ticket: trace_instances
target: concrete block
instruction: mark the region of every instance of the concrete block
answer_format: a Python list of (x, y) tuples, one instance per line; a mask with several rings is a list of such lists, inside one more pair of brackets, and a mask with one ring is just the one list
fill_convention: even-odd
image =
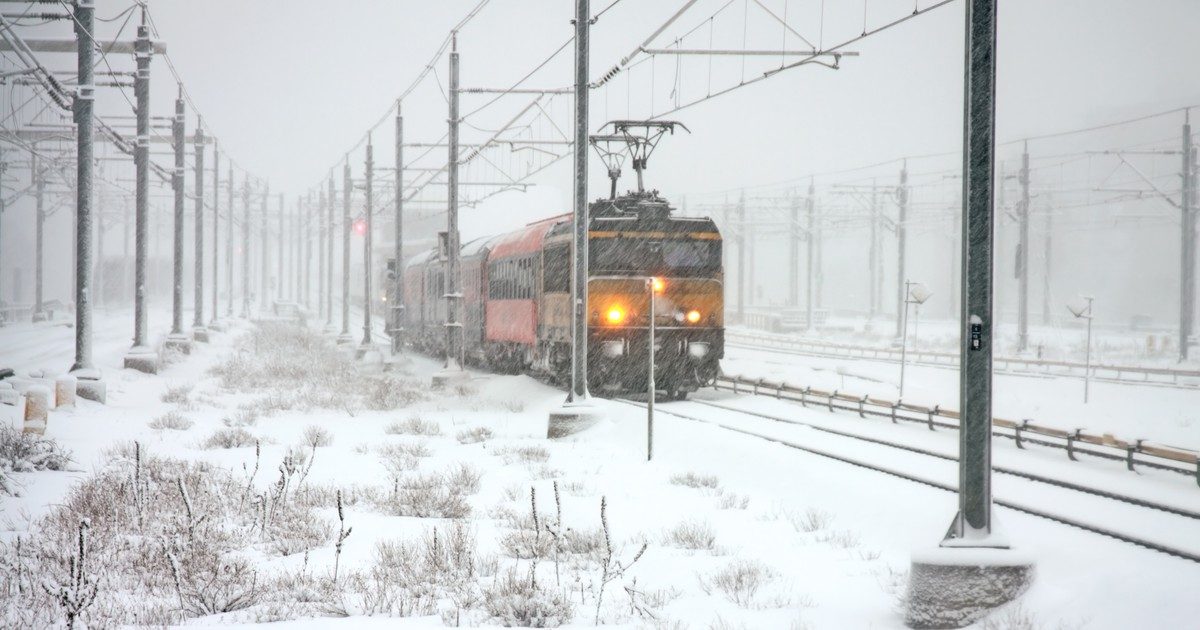
[(74, 406), (76, 403), (77, 385), (77, 378), (72, 375), (68, 374), (59, 376), (55, 379), (54, 383), (55, 403), (56, 407), (69, 406)]
[(124, 358), (123, 366), (127, 369), (132, 369), (149, 374), (156, 374), (159, 366), (159, 355), (149, 347), (135, 347), (129, 351)]
[(547, 438), (552, 439), (561, 439), (584, 431), (596, 425), (604, 416), (597, 407), (588, 403), (567, 403), (563, 406), (553, 411), (549, 415)]
[(163, 344), (164, 351), (174, 352), (182, 354), (190, 354), (192, 347), (191, 339), (186, 334), (173, 335), (167, 337)]
[(193, 341), (201, 343), (208, 343), (210, 339), (208, 330), (202, 327), (198, 327), (192, 329), (192, 337)]
[(994, 609), (1016, 599), (1027, 590), (1034, 576), (1034, 564), (1032, 559), (1010, 549), (992, 548), (950, 548), (944, 547), (922, 554), (914, 554), (907, 592), (905, 622), (908, 627), (918, 629), (940, 629), (965, 627), (981, 619)]
[(23, 432), (40, 435), (44, 434), (47, 426), (51, 393), (47, 387), (40, 385), (33, 385), (26, 390), (25, 395), (26, 401)]
[(106, 384), (103, 380), (79, 378), (77, 382), (76, 387), (76, 393), (78, 397), (96, 402), (102, 404), (106, 404)]

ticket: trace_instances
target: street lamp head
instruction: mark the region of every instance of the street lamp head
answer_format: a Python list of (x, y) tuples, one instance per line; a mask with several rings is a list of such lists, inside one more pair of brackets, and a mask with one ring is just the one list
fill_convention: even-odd
[(910, 301), (919, 305), (924, 303), (934, 294), (926, 286), (920, 283), (912, 283), (909, 288), (909, 297)]
[(1086, 318), (1091, 317), (1092, 303), (1094, 298), (1090, 296), (1082, 296), (1070, 302), (1066, 305), (1069, 311), (1077, 318)]

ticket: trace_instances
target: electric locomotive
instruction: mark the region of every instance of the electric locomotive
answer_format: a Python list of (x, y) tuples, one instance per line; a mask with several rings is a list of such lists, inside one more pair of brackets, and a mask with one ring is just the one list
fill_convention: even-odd
[[(627, 143), (638, 176), (639, 190), (616, 196), (618, 169), (606, 158), (613, 184), (610, 198), (590, 203), (588, 304), (589, 388), (598, 395), (643, 392), (647, 381), (649, 325), (654, 318), (656, 385), (667, 398), (681, 398), (716, 378), (724, 349), (722, 239), (712, 219), (677, 216), (673, 207), (655, 191), (642, 190), (642, 171), (655, 142), (677, 122), (623, 122), (646, 128), (646, 135), (635, 135), (619, 121), (614, 126), (622, 135), (592, 136), (593, 147), (605, 141)], [(500, 372), (542, 374), (565, 384), (570, 377), (572, 233), (571, 215), (560, 215), (512, 232), (463, 244), (459, 257), (462, 276), (461, 330), (464, 361)], [(445, 253), (432, 250), (411, 257), (404, 265), (406, 338), (415, 348), (432, 353), (444, 353), (446, 312)], [(655, 313), (650, 313), (650, 290), (655, 292)]]

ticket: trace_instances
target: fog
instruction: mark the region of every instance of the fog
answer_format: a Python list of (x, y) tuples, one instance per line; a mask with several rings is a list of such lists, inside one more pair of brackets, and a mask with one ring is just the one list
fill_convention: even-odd
[[(955, 256), (961, 144), (963, 5), (955, 1), (851, 44), (838, 69), (809, 64), (673, 112), (679, 106), (757, 78), (780, 65), (779, 57), (642, 57), (592, 94), (590, 125), (596, 131), (608, 119), (659, 116), (684, 122), (691, 131), (666, 138), (651, 159), (646, 181), (690, 214), (712, 214), (730, 237), (739, 229), (722, 212), (745, 196), (754, 269), (748, 307), (785, 304), (789, 296), (788, 236), (781, 226), (792, 195), (804, 196), (810, 181), (815, 187), (823, 274), (818, 307), (843, 314), (869, 314), (869, 184), (877, 189), (879, 243), (878, 316), (894, 316), (896, 299), (895, 187), (904, 164), (911, 182), (907, 276), (934, 291), (924, 312), (943, 319), (956, 314)], [(1055, 325), (1069, 325), (1065, 303), (1080, 294), (1095, 296), (1097, 322), (1125, 328), (1138, 315), (1165, 332), (1178, 328), (1179, 214), (1179, 156), (1145, 152), (1179, 150), (1183, 108), (1200, 103), (1200, 89), (1188, 60), (1200, 57), (1200, 41), (1194, 36), (1200, 5), (1183, 0), (1146, 3), (1024, 0), (1000, 6), (997, 126), (1001, 195), (997, 217), (997, 311), (1001, 325), (1012, 323), (1016, 306), (1015, 257), (1022, 139), (1028, 138), (1031, 167), (1030, 311), (1035, 322), (1048, 310)], [(272, 214), (282, 192), (289, 210), (332, 175), (340, 192), (343, 160), (361, 178), (365, 132), (374, 125), (377, 167), (393, 164), (393, 128), (388, 109), (429, 63), (451, 29), (477, 2), (261, 2), (156, 0), (150, 4), (155, 29), (190, 97), (187, 130), (193, 132), (198, 108), (206, 131), (219, 139), (222, 179), (233, 157), (239, 212), (244, 173), (270, 186)], [(796, 30), (787, 31), (754, 3), (702, 0), (655, 40), (651, 47), (706, 48), (793, 50), (845, 41), (911, 13), (909, 2), (764, 2)], [(460, 30), (462, 87), (504, 88), (522, 78), (571, 37), (572, 3), (494, 0)], [(507, 191), (473, 203), (499, 188), (463, 187), (462, 240), (504, 231), (570, 209), (571, 161), (527, 149), (475, 160), (463, 168), (464, 182), (530, 177), (527, 192)], [(623, 1), (602, 15), (592, 29), (591, 77), (598, 79), (675, 12), (679, 3)], [(33, 300), (34, 203), (26, 194), (3, 211), (0, 300), (25, 304)], [(51, 182), (47, 201), (45, 298), (69, 301), (72, 200), (65, 182)], [(446, 132), (447, 57), (442, 54), (403, 102), (406, 142), (438, 142)], [(104, 160), (96, 198), (109, 228), (101, 243), (106, 257), (121, 256), (130, 237), (119, 228), (131, 204), (132, 164)], [(462, 143), (483, 142), (534, 100), (530, 95), (508, 95), (478, 112), (494, 95), (464, 94)], [(571, 133), (571, 95), (547, 95), (510, 132), (515, 137), (558, 140)], [(408, 203), (409, 251), (428, 246), (433, 230), (444, 229), (444, 186), (428, 186)], [(53, 122), (27, 86), (7, 85), (1, 95), (6, 127)], [(154, 178), (151, 258), (169, 258), (170, 189)], [(573, 81), (570, 46), (522, 83), (524, 87), (563, 88)], [(155, 56), (152, 83), (154, 116), (170, 115), (177, 88), (166, 58)], [(101, 35), (131, 40), (137, 15), (119, 16), (127, 4), (98, 2)], [(5, 198), (29, 186), (27, 154), (6, 144)], [(98, 99), (101, 117), (129, 116), (132, 89), (103, 88)], [(391, 183), (379, 181), (377, 245), (389, 240)], [(406, 161), (428, 168), (445, 164), (445, 149), (407, 149)], [(21, 26), (22, 37), (70, 38), (68, 26)], [(594, 156), (588, 174), (592, 198), (607, 194), (606, 172)], [(1144, 120), (1075, 134), (1046, 136), (1164, 113)], [(132, 60), (111, 54), (101, 65), (129, 71)], [(49, 55), (53, 69), (73, 68), (70, 55)], [(1045, 285), (1046, 234), (1052, 235), (1050, 282)], [(737, 272), (730, 266), (727, 305), (733, 309)], [(168, 145), (155, 144), (155, 161), (169, 165)], [(117, 157), (113, 147), (101, 142), (97, 155)], [(64, 160), (71, 160), (71, 143), (59, 143)], [(621, 189), (635, 185), (627, 167)], [(1122, 157), (1101, 151), (1140, 150)], [(190, 149), (186, 190), (192, 191)]]

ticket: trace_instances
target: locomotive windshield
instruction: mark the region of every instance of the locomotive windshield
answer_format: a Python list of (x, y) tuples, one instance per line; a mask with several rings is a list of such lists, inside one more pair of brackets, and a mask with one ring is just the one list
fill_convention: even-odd
[(719, 270), (721, 262), (720, 242), (715, 240), (618, 238), (593, 238), (590, 242), (590, 264), (593, 273), (649, 273), (679, 276), (706, 276), (716, 274)]

